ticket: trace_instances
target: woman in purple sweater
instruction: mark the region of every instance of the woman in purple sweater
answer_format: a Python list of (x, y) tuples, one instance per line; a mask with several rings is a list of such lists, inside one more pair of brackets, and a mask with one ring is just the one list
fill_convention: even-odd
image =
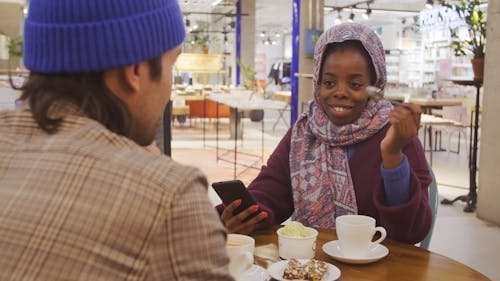
[[(320, 228), (335, 228), (335, 217), (347, 214), (361, 214), (374, 217), (379, 225), (385, 227), (390, 238), (408, 243), (416, 243), (422, 241), (431, 226), (431, 211), (428, 200), (428, 187), (431, 180), (422, 146), (417, 136), (421, 113), (420, 106), (407, 103), (394, 108), (388, 101), (379, 97), (369, 97), (366, 93), (366, 86), (373, 85), (383, 90), (386, 83), (386, 69), (384, 52), (380, 39), (369, 27), (354, 23), (346, 23), (333, 27), (325, 32), (316, 43), (314, 59), (314, 100), (284, 137), (256, 178), (247, 188), (259, 204), (233, 216), (233, 211), (241, 202), (237, 200), (227, 206), (219, 206), (221, 217), (229, 231), (247, 234), (257, 229), (281, 223), (290, 217), (308, 226)], [(245, 222), (246, 217), (255, 212), (259, 207), (263, 211), (257, 216)]]

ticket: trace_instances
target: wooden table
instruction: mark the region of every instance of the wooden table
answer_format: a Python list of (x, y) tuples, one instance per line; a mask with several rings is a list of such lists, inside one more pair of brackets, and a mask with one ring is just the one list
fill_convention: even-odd
[[(445, 106), (460, 106), (463, 104), (463, 100), (453, 99), (428, 99), (416, 98), (414, 99), (410, 99), (410, 102), (414, 104), (420, 105), (424, 114), (432, 115), (432, 109), (441, 109)], [(429, 151), (431, 151), (431, 166), (432, 164), (432, 152), (433, 148), (432, 139), (432, 124), (427, 124), (429, 125), (421, 124), (424, 125), (424, 140), (423, 144), (425, 149), (426, 144), (425, 135), (426, 134), (425, 130), (426, 128), (429, 135)]]
[(423, 113), (430, 114), (432, 109), (442, 109), (442, 107), (447, 106), (460, 106), (464, 103), (463, 102), (462, 100), (454, 99), (410, 99), (410, 102), (414, 104), (420, 105), (422, 108)]
[[(389, 250), (388, 256), (374, 263), (362, 265), (352, 265), (339, 262), (335, 260), (322, 251), (322, 247), (324, 243), (338, 239), (335, 230), (329, 230), (319, 229), (319, 234), (316, 246), (316, 259), (322, 260), (335, 265), (341, 270), (341, 276), (339, 280), (404, 280), (410, 281), (427, 280), (431, 280), (435, 281), (442, 280), (490, 280), (486, 276), (467, 266), (450, 258), (434, 253), (428, 251), (418, 247), (393, 241), (386, 239), (383, 243)], [(255, 260), (257, 264), (266, 267), (274, 261), (278, 260), (278, 249), (276, 229), (281, 226), (278, 226), (272, 229), (258, 232), (252, 235), (256, 241)], [(258, 255), (260, 253), (267, 253), (264, 257)]]
[(464, 103), (460, 100), (456, 99), (411, 99), (410, 102), (416, 104), (423, 106), (427, 106), (431, 107), (438, 106), (440, 107), (445, 106), (458, 106), (463, 104)]
[(271, 94), (271, 99), (276, 100), (282, 101), (289, 104), (291, 100), (291, 91), (276, 91)]
[(456, 125), (456, 121), (439, 117), (433, 115), (427, 114), (422, 114), (421, 116), (420, 125), (424, 127), (424, 149), (425, 147), (425, 130), (428, 129), (429, 139), (430, 164), (432, 167), (433, 161), (433, 151), (437, 148), (433, 148), (432, 131), (432, 126), (435, 125)]

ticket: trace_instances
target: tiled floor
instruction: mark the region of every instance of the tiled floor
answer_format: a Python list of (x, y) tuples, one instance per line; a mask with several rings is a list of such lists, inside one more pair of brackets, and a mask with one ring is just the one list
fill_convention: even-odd
[[(430, 250), (457, 260), (481, 272), (493, 280), (500, 280), (500, 270), (498, 270), (498, 260), (500, 260), (500, 227), (488, 223), (478, 219), (474, 213), (464, 213), (462, 210), (465, 204), (461, 202), (457, 202), (452, 205), (439, 205), (433, 237), (430, 244)], [(179, 162), (197, 166), (204, 171), (210, 182), (233, 179), (233, 165), (222, 161), (217, 161), (216, 157), (214, 124), (207, 126), (205, 148), (203, 144), (203, 135), (200, 122), (189, 128), (188, 124), (180, 125), (176, 122), (173, 128), (172, 157)], [(458, 195), (467, 194), (468, 180), (467, 156), (464, 149), (465, 145), (461, 142), (462, 148), (460, 154), (444, 152), (433, 152), (433, 169), (436, 175), (440, 199), (445, 198), (453, 198)], [(277, 116), (276, 112), (266, 110), (265, 117), (264, 150), (265, 160), (272, 151), (288, 128), (280, 122), (275, 131), (271, 129)], [(255, 123), (245, 118), (244, 123), (244, 141), (243, 146), (238, 146), (239, 150), (260, 155), (261, 151), (261, 138), (260, 123)], [(228, 126), (227, 122), (220, 127), (220, 145), (227, 148), (234, 148), (234, 142), (228, 139)], [(258, 169), (248, 169), (238, 168), (238, 178), (247, 184), (258, 174)], [(209, 188), (209, 196), (214, 204), (221, 202), (215, 193)], [(256, 159), (246, 156), (237, 156), (248, 164)], [(457, 145), (457, 140), (453, 138), (452, 145)], [(228, 156), (233, 159), (234, 153)]]

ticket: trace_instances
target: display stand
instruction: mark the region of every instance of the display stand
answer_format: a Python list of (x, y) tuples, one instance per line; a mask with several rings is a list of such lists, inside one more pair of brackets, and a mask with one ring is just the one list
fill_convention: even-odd
[[(216, 123), (216, 149), (217, 161), (225, 161), (233, 164), (233, 174), (235, 179), (248, 168), (260, 170), (261, 166), (255, 165), (258, 163), (264, 163), (264, 119), (261, 120), (261, 155), (257, 155), (250, 153), (245, 153), (238, 149), (238, 135), (241, 134), (241, 146), (243, 146), (243, 123), (241, 119), (243, 111), (256, 110), (282, 110), (286, 103), (281, 101), (270, 100), (257, 97), (250, 95), (240, 94), (224, 95), (226, 94), (211, 94), (208, 99), (215, 101), (219, 104), (230, 106), (234, 121), (230, 126), (234, 128), (234, 134), (231, 134), (231, 137), (234, 141), (234, 149), (229, 149), (219, 148), (219, 140), (218, 117)], [(245, 155), (255, 159), (251, 164), (246, 164), (238, 160), (238, 154)], [(231, 160), (225, 156), (234, 152), (234, 158)], [(237, 171), (237, 166), (243, 166), (245, 169), (239, 173)], [(220, 155), (219, 151), (223, 152)]]
[[(238, 105), (232, 103), (226, 104), (231, 107), (232, 122), (230, 122), (230, 127), (233, 127), (231, 134), (230, 132), (231, 137), (234, 141), (234, 149), (223, 149), (219, 147), (219, 105), (228, 102), (223, 100), (219, 98), (214, 98), (217, 102), (216, 135), (216, 156), (217, 162), (222, 161), (234, 164), (233, 165), (233, 178), (236, 180), (238, 176), (250, 168), (258, 170), (261, 168), (255, 164), (259, 163), (263, 163), (264, 159), (264, 117), (261, 121), (261, 154), (260, 156), (249, 153), (238, 151), (238, 140), (241, 134), (241, 144), (243, 147), (243, 122), (242, 117), (243, 110), (239, 110)], [(239, 161), (238, 160), (238, 154), (243, 154), (247, 156), (255, 158), (255, 160), (250, 164), (245, 164)], [(226, 156), (232, 152), (234, 156), (233, 160), (229, 160)], [(237, 166), (241, 166), (245, 168), (238, 173), (237, 170)], [(221, 153), (219, 152), (223, 150), (226, 152)], [(213, 97), (218, 95), (212, 95)]]
[(459, 200), (465, 202), (464, 212), (471, 212), (475, 211), (476, 207), (477, 199), (477, 183), (476, 179), (477, 175), (477, 152), (478, 140), (479, 118), (479, 112), (480, 90), (482, 86), (482, 81), (464, 80), (452, 80), (452, 82), (458, 85), (475, 86), (476, 88), (476, 96), (475, 111), (474, 124), (471, 123), (471, 132), (472, 130), (472, 126), (474, 127), (473, 136), (473, 141), (471, 144), (469, 156), (469, 190), (468, 194), (459, 196), (451, 200), (447, 199), (443, 199), (440, 204), (452, 204)]

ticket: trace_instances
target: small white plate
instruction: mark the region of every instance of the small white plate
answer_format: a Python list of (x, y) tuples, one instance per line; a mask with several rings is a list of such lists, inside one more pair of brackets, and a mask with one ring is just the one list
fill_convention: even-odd
[(338, 240), (336, 240), (325, 243), (322, 248), (324, 252), (333, 258), (339, 261), (352, 264), (366, 264), (374, 262), (379, 260), (387, 256), (389, 252), (388, 248), (383, 245), (379, 244), (370, 250), (367, 257), (363, 258), (352, 258), (344, 256), (340, 249), (339, 245)]
[(269, 280), (269, 275), (267, 271), (263, 267), (254, 264), (253, 266), (246, 271), (240, 276), (236, 278), (236, 281), (265, 281)]
[[(268, 272), (271, 277), (279, 281), (288, 281), (290, 280), (286, 279), (283, 278), (283, 274), (285, 269), (288, 264), (288, 260), (282, 260), (284, 261), (280, 261), (273, 264), (268, 267)], [(327, 272), (324, 275), (321, 280), (322, 281), (330, 281), (337, 280), (341, 275), (341, 271), (335, 266), (329, 263), (325, 262), (327, 264), (328, 268)], [(303, 264), (307, 263), (310, 260), (304, 259), (297, 260)]]

